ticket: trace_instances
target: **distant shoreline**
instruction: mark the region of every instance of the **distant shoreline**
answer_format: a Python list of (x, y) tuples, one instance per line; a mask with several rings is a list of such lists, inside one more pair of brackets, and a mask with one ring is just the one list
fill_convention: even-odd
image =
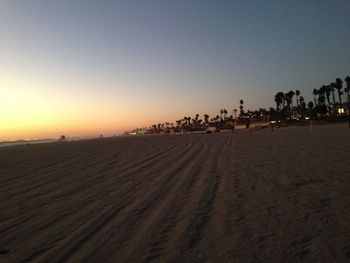
[(53, 142), (58, 140), (56, 139), (40, 139), (36, 140), (26, 140), (8, 141), (1, 141), (0, 143), (0, 147), (8, 147), (20, 145), (32, 144), (47, 143)]
[[(68, 138), (64, 140), (58, 139), (28, 139), (12, 141), (0, 141), (0, 148), (10, 147), (24, 145), (28, 145), (45, 143), (62, 142), (89, 140), (104, 138), (123, 137), (132, 137), (136, 136), (136, 137), (148, 135), (165, 135), (163, 134), (145, 134), (129, 135), (121, 134), (119, 135), (105, 136), (101, 137), (99, 136), (89, 137), (91, 136), (85, 137), (76, 137)], [(312, 120), (312, 125), (331, 125), (344, 124), (344, 122), (338, 122), (316, 121)], [(292, 124), (284, 125), (278, 128), (294, 127), (301, 126), (309, 126), (309, 123), (304, 123), (303, 125), (300, 123), (297, 124), (293, 123)], [(204, 130), (203, 132), (186, 132), (182, 133), (166, 134), (167, 135), (180, 135), (201, 134), (205, 134)], [(244, 130), (246, 129), (245, 125), (236, 125), (235, 130)], [(261, 123), (253, 123), (250, 128), (250, 130)], [(226, 132), (231, 130), (224, 129), (226, 130), (221, 130), (221, 132)], [(267, 124), (268, 123), (263, 123), (266, 127)]]
[[(100, 137), (73, 137), (71, 138), (67, 138), (63, 140), (61, 139), (30, 139), (26, 140), (6, 141), (0, 141), (0, 148), (5, 147), (9, 147), (21, 145), (26, 145), (37, 144), (46, 143), (70, 141), (78, 141), (83, 140), (96, 139)], [(112, 137), (113, 136), (109, 136), (105, 138)]]

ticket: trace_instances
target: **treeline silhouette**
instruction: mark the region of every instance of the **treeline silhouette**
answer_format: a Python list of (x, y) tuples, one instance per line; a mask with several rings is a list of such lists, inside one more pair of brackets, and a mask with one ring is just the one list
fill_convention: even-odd
[[(298, 90), (294, 91), (290, 91), (286, 93), (278, 92), (275, 96), (277, 116), (282, 119), (286, 119), (290, 117), (294, 117), (303, 118), (307, 115), (316, 119), (337, 118), (344, 115), (344, 112), (349, 109), (349, 99), (350, 79), (349, 75), (345, 78), (346, 86), (343, 90), (343, 82), (340, 78), (336, 78), (336, 80), (328, 85), (324, 85), (318, 89), (313, 89), (313, 101), (309, 101), (307, 106), (304, 99)], [(296, 97), (296, 106), (293, 106), (293, 100), (294, 94)], [(345, 95), (346, 101), (345, 106), (343, 103), (343, 95)]]
[[(313, 89), (313, 101), (309, 101), (307, 105), (299, 90), (291, 91), (285, 93), (281, 91), (275, 95), (274, 100), (276, 104), (276, 108), (270, 107), (268, 110), (263, 108), (254, 111), (244, 110), (244, 102), (242, 98), (239, 102), (239, 112), (236, 108), (232, 110), (231, 114), (225, 109), (220, 109), (219, 114), (211, 118), (208, 114), (203, 114), (203, 120), (198, 113), (193, 117), (185, 116), (174, 123), (169, 122), (154, 124), (148, 127), (137, 128), (131, 131), (126, 132), (126, 134), (143, 134), (166, 133), (177, 133), (186, 132), (205, 131), (211, 128), (218, 130), (225, 129), (232, 129), (238, 124), (244, 124), (248, 127), (251, 122), (266, 122), (276, 120), (289, 122), (302, 121), (306, 119), (321, 120), (330, 120), (334, 121), (346, 118), (346, 111), (349, 118), (350, 78), (348, 75), (345, 79), (346, 86), (343, 90), (343, 82), (340, 78), (336, 78), (336, 80), (328, 85), (324, 85), (318, 89)], [(343, 101), (344, 94), (346, 99), (345, 104)]]

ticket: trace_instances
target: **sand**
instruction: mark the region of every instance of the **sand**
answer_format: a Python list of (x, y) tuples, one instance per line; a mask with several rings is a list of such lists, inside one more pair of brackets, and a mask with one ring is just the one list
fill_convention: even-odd
[(0, 249), (0, 262), (241, 262), (349, 262), (350, 255), (350, 131), (345, 124), (314, 126), (311, 132), (308, 127), (281, 128), (272, 132), (268, 129), (252, 132), (244, 130), (223, 133), (174, 136), (149, 136), (114, 138), (69, 142), (61, 142), (0, 148)]

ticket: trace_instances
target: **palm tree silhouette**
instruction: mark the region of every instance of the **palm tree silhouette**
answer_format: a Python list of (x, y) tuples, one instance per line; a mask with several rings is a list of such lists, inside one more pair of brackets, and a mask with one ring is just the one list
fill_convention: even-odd
[(309, 116), (311, 121), (311, 119), (312, 112), (314, 105), (312, 101), (311, 100), (308, 104), (309, 112)]
[(311, 111), (313, 109), (314, 105), (312, 101), (311, 100), (308, 104), (308, 107)]
[(330, 88), (330, 90), (332, 94), (333, 107), (332, 108), (332, 113), (333, 115), (337, 114), (335, 112), (335, 105), (336, 103), (334, 91), (335, 91), (336, 84), (333, 82), (328, 85)]
[(334, 82), (330, 83), (330, 86), (329, 84), (332, 94), (333, 105), (335, 105), (336, 101), (335, 102), (335, 97), (334, 93), (336, 85)]
[(224, 112), (224, 110), (222, 109), (220, 109), (220, 118), (222, 121), (222, 115)]
[(325, 86), (325, 85), (321, 87), (323, 88), (325, 92), (328, 105), (330, 108), (330, 99), (331, 87), (329, 85)]
[(289, 100), (290, 102), (290, 100), (288, 92), (284, 94), (284, 100), (286, 104), (286, 106), (289, 106), (290, 104)]
[(281, 108), (281, 107), (283, 103), (285, 96), (283, 92), (278, 92), (275, 96), (276, 108), (277, 111), (282, 109)]
[(325, 86), (323, 86), (319, 89), (318, 94), (319, 92), (319, 99), (318, 97), (319, 104), (324, 105), (326, 100), (325, 93), (326, 91)]
[(350, 97), (349, 98), (350, 94), (349, 95), (350, 91), (350, 78), (348, 75), (345, 79), (346, 84), (346, 88), (344, 90), (347, 94), (347, 99), (348, 107), (350, 110), (349, 106), (350, 107), (349, 103)]
[(228, 113), (226, 109), (223, 109), (224, 119), (226, 119), (226, 117), (227, 113)]
[(348, 76), (346, 76), (345, 80), (346, 84), (346, 88), (344, 89), (347, 94), (347, 101), (348, 113), (349, 125), (349, 129), (350, 127), (350, 103), (349, 105), (350, 97), (350, 77)]
[(209, 122), (209, 115), (208, 114), (204, 114), (204, 119), (206, 124), (210, 123)]
[(243, 108), (244, 101), (241, 99), (240, 102), (240, 107), (239, 105), (240, 110), (240, 114), (242, 117), (244, 113)]
[(295, 94), (293, 90), (292, 90), (288, 92), (288, 96), (290, 101), (291, 107), (292, 109), (293, 107), (293, 98)]
[(302, 96), (300, 96), (299, 100), (301, 109), (301, 113), (303, 114), (306, 108), (306, 105), (304, 101), (304, 97)]
[(188, 117), (184, 116), (186, 117), (183, 118), (185, 127), (189, 126), (188, 125)]
[(314, 89), (313, 92), (314, 100), (314, 104), (317, 105), (316, 98), (316, 96), (320, 95), (319, 94), (317, 89)]
[(325, 100), (326, 102), (325, 96), (321, 93), (319, 93), (318, 100), (318, 105), (323, 106), (325, 105)]
[(297, 109), (299, 109), (299, 99), (300, 91), (298, 90), (295, 91), (297, 105)]
[(331, 89), (330, 85), (324, 85), (321, 87), (324, 92), (326, 100), (327, 100), (328, 105), (328, 109), (327, 111), (331, 113), (331, 108), (330, 97)]
[(214, 118), (216, 125), (217, 127), (218, 125), (218, 123), (220, 119), (220, 116), (218, 115), (217, 114), (215, 118)]
[(342, 90), (341, 92), (342, 86), (343, 81), (339, 78), (336, 78), (335, 88), (337, 89), (338, 93), (339, 100), (340, 106), (341, 108), (342, 106), (342, 102), (341, 95), (343, 95), (343, 94)]
[(199, 122), (199, 114), (196, 114), (195, 116), (195, 120), (194, 118), (193, 122), (195, 125), (196, 127)]

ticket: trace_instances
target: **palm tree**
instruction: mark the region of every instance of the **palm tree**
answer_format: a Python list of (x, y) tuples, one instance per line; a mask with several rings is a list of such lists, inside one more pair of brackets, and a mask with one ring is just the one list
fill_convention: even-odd
[(330, 108), (330, 99), (331, 87), (329, 85), (325, 86), (325, 85), (321, 87), (323, 88), (325, 92), (328, 105)]
[(308, 107), (311, 111), (313, 109), (314, 105), (312, 101), (311, 100), (308, 104)]
[(304, 97), (302, 96), (300, 96), (299, 101), (300, 103), (301, 113), (303, 113), (306, 107), (306, 105), (304, 101)]
[(189, 122), (189, 117), (186, 117), (186, 116), (182, 119), (184, 120), (184, 124), (185, 126), (189, 126), (188, 120)]
[(315, 89), (313, 91), (314, 100), (314, 104), (317, 105), (316, 100), (316, 96), (319, 95), (318, 91), (319, 90)]
[(222, 115), (224, 112), (224, 110), (222, 109), (220, 109), (220, 119), (222, 119)]
[(290, 99), (290, 95), (288, 92), (284, 94), (284, 99), (288, 107), (289, 105), (290, 107), (290, 102), (291, 104)]
[(346, 88), (344, 90), (347, 94), (347, 98), (348, 108), (350, 110), (349, 106), (350, 107), (349, 103), (350, 97), (350, 93), (349, 95), (350, 91), (350, 78), (348, 75), (345, 79), (346, 84)]
[(296, 98), (297, 100), (296, 99), (297, 103), (297, 108), (299, 108), (299, 99), (300, 91), (298, 90), (295, 91)]
[(241, 98), (240, 103), (240, 107), (239, 105), (240, 111), (240, 115), (242, 116), (244, 114), (243, 107), (244, 102)]
[(326, 89), (325, 91), (325, 86), (322, 86), (318, 91), (319, 94), (318, 101), (320, 105), (324, 105), (326, 100), (325, 95)]
[(209, 122), (209, 115), (208, 114), (204, 114), (204, 119), (206, 124), (210, 123)]
[(226, 109), (223, 109), (224, 119), (226, 119), (226, 117), (227, 113), (228, 113)]
[(198, 123), (199, 118), (199, 114), (196, 114), (194, 120), (193, 118), (193, 123), (195, 126), (196, 128)]
[(350, 77), (348, 76), (346, 76), (345, 80), (346, 84), (346, 88), (344, 90), (347, 94), (347, 105), (348, 111), (349, 125), (349, 129), (350, 127), (350, 102), (349, 104), (350, 98)]
[(329, 84), (330, 90), (332, 94), (332, 99), (333, 103), (332, 112), (333, 115), (336, 115), (335, 108), (335, 103), (336, 103), (334, 91), (335, 91), (336, 84), (333, 82)]
[(288, 96), (290, 101), (291, 107), (292, 109), (293, 107), (293, 98), (295, 94), (293, 90), (292, 90), (288, 92)]
[(309, 112), (309, 116), (311, 121), (311, 116), (312, 110), (314, 106), (313, 102), (311, 100), (308, 104)]
[(320, 93), (320, 95), (318, 97), (318, 105), (323, 106), (325, 105), (325, 100), (326, 100), (324, 95)]
[(336, 85), (333, 81), (330, 85), (329, 84), (332, 93), (333, 105), (335, 105), (335, 97), (334, 92)]
[(200, 120), (199, 118), (198, 123), (199, 128), (203, 127), (202, 126), (202, 122), (203, 122), (201, 118)]
[[(328, 104), (328, 112), (332, 115), (334, 115), (334, 105), (333, 103), (333, 107), (331, 107), (330, 98), (330, 93), (331, 93), (333, 89), (332, 89), (331, 85), (326, 85), (324, 89), (325, 91), (326, 97)], [(334, 98), (334, 91), (333, 93), (333, 100)]]
[(279, 110), (281, 110), (281, 106), (284, 100), (285, 96), (283, 92), (278, 92), (275, 96), (276, 108), (277, 112)]
[(342, 89), (342, 85), (343, 81), (339, 78), (336, 78), (335, 88), (337, 89), (339, 98), (340, 107), (342, 107), (342, 102), (341, 95), (343, 95), (343, 92), (340, 90)]
[(219, 115), (215, 115), (217, 116), (213, 119), (217, 122), (218, 122), (220, 118), (220, 116)]

